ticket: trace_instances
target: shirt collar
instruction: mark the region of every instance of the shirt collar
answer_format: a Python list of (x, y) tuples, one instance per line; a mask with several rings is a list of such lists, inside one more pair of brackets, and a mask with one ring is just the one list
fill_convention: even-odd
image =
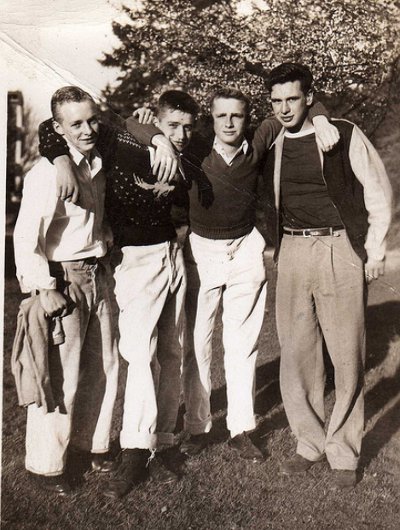
[(67, 142), (71, 156), (76, 165), (79, 166), (85, 159), (89, 167), (93, 177), (99, 172), (102, 167), (102, 160), (100, 155), (95, 147), (91, 152), (91, 156), (90, 160), (84, 155), (75, 148), (72, 144), (67, 141)]
[(230, 165), (235, 157), (241, 152), (247, 154), (249, 148), (249, 144), (246, 138), (243, 139), (242, 144), (238, 148), (232, 155), (228, 155), (225, 150), (224, 147), (217, 137), (215, 137), (213, 145), (213, 149), (223, 158), (228, 165)]
[(301, 130), (295, 133), (291, 132), (290, 131), (285, 129), (284, 134), (285, 137), (292, 138), (298, 138), (306, 136), (311, 134), (315, 134), (315, 129), (314, 127), (310, 127), (305, 130)]

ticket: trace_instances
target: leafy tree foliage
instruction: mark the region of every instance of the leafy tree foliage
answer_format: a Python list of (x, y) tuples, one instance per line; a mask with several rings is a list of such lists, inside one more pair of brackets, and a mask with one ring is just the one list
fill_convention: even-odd
[(127, 114), (145, 102), (154, 103), (161, 92), (168, 88), (181, 88), (190, 92), (206, 110), (209, 92), (218, 87), (228, 85), (240, 88), (252, 98), (254, 116), (258, 122), (267, 112), (266, 96), (264, 80), (271, 68), (285, 61), (303, 62), (311, 67), (314, 74), (316, 90), (336, 114), (352, 118), (368, 131), (373, 130), (382, 116), (390, 88), (393, 65), (399, 54), (397, 35), (399, 28), (399, 4), (392, 0), (253, 0), (252, 11), (242, 12), (243, 0), (225, 0), (204, 2), (183, 0), (143, 0), (131, 8), (124, 7), (126, 22), (113, 24), (113, 30), (121, 45), (102, 59), (102, 64), (119, 68), (121, 72), (116, 88), (107, 87), (104, 94), (109, 103), (120, 112)]

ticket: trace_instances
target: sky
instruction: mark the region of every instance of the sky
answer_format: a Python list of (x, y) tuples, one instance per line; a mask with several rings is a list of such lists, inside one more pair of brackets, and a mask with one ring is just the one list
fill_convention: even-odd
[[(118, 69), (102, 67), (98, 61), (103, 52), (111, 52), (118, 44), (118, 39), (113, 35), (111, 24), (113, 20), (123, 20), (121, 5), (139, 9), (146, 0), (0, 0), (0, 67), (3, 74), (0, 78), (0, 85), (2, 89), (3, 105), (7, 90), (22, 90), (25, 104), (33, 111), (33, 126), (49, 116), (49, 103), (51, 96), (57, 88), (69, 84), (77, 84), (95, 96), (109, 83), (114, 84), (118, 74)], [(251, 2), (255, 5), (263, 4), (264, 0), (240, 0), (238, 9), (244, 13), (249, 9)]]
[(0, 53), (3, 64), (2, 72), (6, 72), (6, 81), (2, 78), (3, 90), (22, 90), (26, 104), (30, 106), (38, 122), (49, 116), (49, 103), (52, 93), (58, 88), (67, 84), (77, 84), (86, 89), (94, 96), (99, 95), (102, 88), (115, 81), (118, 70), (102, 67), (98, 61), (104, 51), (109, 52), (119, 43), (112, 33), (111, 22), (121, 15), (118, 9), (121, 3), (117, 0), (47, 0), (43, 1), (33, 0), (0, 0), (1, 9), (0, 18)]

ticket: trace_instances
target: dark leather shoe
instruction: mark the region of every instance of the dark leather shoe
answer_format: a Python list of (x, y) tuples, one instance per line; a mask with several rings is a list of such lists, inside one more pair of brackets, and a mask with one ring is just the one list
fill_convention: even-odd
[(91, 466), (93, 471), (101, 473), (108, 473), (116, 470), (118, 466), (117, 460), (108, 452), (104, 453), (92, 453), (91, 458)]
[(358, 481), (357, 472), (354, 470), (345, 470), (333, 469), (333, 474), (332, 489), (336, 490), (340, 490), (351, 489), (355, 487)]
[(255, 463), (264, 462), (264, 457), (260, 450), (255, 446), (246, 432), (244, 432), (238, 435), (237, 435), (229, 440), (228, 443), (231, 448), (237, 451), (242, 458), (253, 461)]
[(190, 457), (197, 455), (205, 449), (208, 444), (209, 438), (209, 433), (202, 433), (197, 435), (190, 435), (188, 439), (182, 442), (179, 448), (180, 452)]
[(150, 451), (146, 449), (123, 449), (121, 456), (121, 462), (113, 477), (110, 479), (103, 492), (105, 496), (115, 499), (121, 498), (125, 495), (132, 489), (134, 485), (144, 480), (147, 472), (146, 466), (150, 457)]
[(157, 482), (161, 484), (169, 484), (177, 482), (179, 479), (177, 475), (168, 467), (166, 462), (163, 457), (163, 452), (156, 452), (154, 456), (150, 458), (148, 465), (149, 475), (152, 480)]
[(53, 493), (60, 496), (67, 496), (73, 493), (71, 488), (64, 475), (51, 476), (47, 476), (31, 473), (29, 473), (30, 478), (33, 483), (40, 489), (47, 492)]
[(307, 459), (296, 453), (294, 457), (283, 462), (280, 470), (282, 474), (290, 475), (304, 472), (311, 468), (315, 464), (321, 460), (312, 461)]

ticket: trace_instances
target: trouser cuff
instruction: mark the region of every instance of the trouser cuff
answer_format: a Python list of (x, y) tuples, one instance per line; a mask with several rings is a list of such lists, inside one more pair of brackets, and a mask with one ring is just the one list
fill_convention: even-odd
[(121, 448), (128, 449), (156, 449), (161, 446), (170, 446), (174, 444), (174, 433), (139, 433), (129, 434), (121, 433), (120, 440)]
[(313, 462), (317, 462), (323, 458), (324, 453), (320, 453), (316, 451), (314, 451), (310, 448), (301, 444), (297, 445), (296, 453), (308, 460)]
[(207, 420), (194, 422), (189, 420), (185, 413), (184, 420), (184, 430), (188, 432), (192, 435), (196, 435), (200, 434), (207, 433), (211, 430), (212, 424), (211, 415)]

